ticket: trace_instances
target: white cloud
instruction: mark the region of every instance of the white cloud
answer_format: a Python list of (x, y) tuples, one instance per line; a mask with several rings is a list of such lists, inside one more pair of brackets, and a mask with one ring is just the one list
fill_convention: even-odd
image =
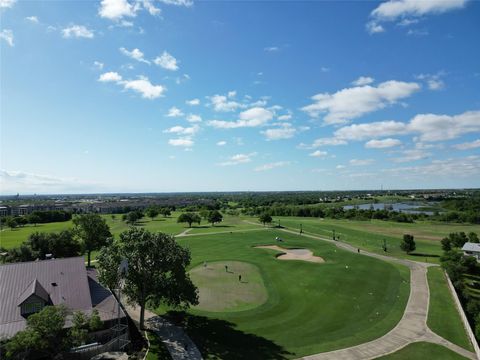
[(192, 136), (196, 134), (200, 129), (199, 125), (195, 125), (191, 127), (184, 127), (177, 125), (163, 131), (165, 133), (174, 133), (178, 135), (183, 135)]
[(378, 140), (374, 139), (367, 142), (365, 145), (366, 148), (370, 148), (381, 149), (393, 147), (401, 145), (402, 143), (400, 140), (391, 138), (385, 138), (387, 139)]
[(144, 54), (137, 48), (134, 49), (130, 51), (123, 47), (119, 48), (120, 52), (126, 56), (137, 61), (147, 63), (145, 64), (150, 64), (150, 62), (149, 61), (144, 59)]
[(126, 0), (102, 0), (100, 4), (99, 13), (101, 17), (116, 21), (120, 20), (124, 17), (135, 17), (136, 15), (137, 8), (136, 8)]
[(321, 138), (314, 140), (314, 141), (312, 145), (300, 144), (299, 147), (302, 148), (308, 148), (306, 149), (316, 148), (324, 146), (331, 146), (346, 145), (347, 141), (344, 140), (339, 138), (333, 137), (331, 138)]
[(98, 61), (94, 61), (93, 65), (96, 69), (101, 70), (103, 69), (104, 65), (104, 63)]
[(179, 69), (179, 67), (177, 63), (177, 59), (170, 54), (166, 51), (164, 51), (161, 56), (157, 56), (154, 60), (154, 63), (159, 66), (163, 68), (171, 71), (175, 71)]
[(385, 32), (385, 30), (383, 26), (375, 21), (369, 21), (366, 25), (366, 29), (368, 33), (373, 34), (375, 34)]
[(336, 139), (351, 140), (362, 140), (375, 138), (394, 135), (405, 134), (408, 132), (407, 126), (404, 122), (388, 121), (383, 121), (379, 122), (376, 122), (360, 124), (355, 124), (348, 126), (343, 127), (337, 130), (334, 134)]
[(38, 17), (36, 16), (29, 16), (24, 18), (26, 19), (26, 20), (36, 24), (40, 23), (39, 22)]
[(428, 30), (424, 29), (410, 29), (407, 31), (407, 35), (412, 36), (425, 36), (429, 35), (429, 34)]
[(350, 165), (357, 166), (366, 166), (371, 164), (375, 162), (374, 161), (373, 159), (351, 159), (349, 162)]
[(120, 75), (116, 72), (108, 72), (101, 74), (98, 80), (98, 81), (103, 82), (118, 82), (122, 81), (122, 76)]
[(227, 94), (228, 98), (234, 98), (236, 96), (237, 92), (235, 91), (229, 91)]
[(252, 162), (251, 161), (251, 158), (255, 156), (256, 155), (255, 151), (254, 153), (244, 154), (237, 154), (230, 157), (229, 160), (226, 161), (218, 164), (221, 166), (229, 166)]
[(200, 105), (200, 100), (197, 98), (189, 100), (186, 101), (186, 103), (187, 105), (194, 106)]
[(471, 142), (467, 142), (454, 145), (452, 146), (455, 148), (459, 150), (467, 150), (476, 148), (480, 148), (480, 139), (478, 139), (476, 140)]
[(14, 4), (15, 4), (17, 0), (0, 0), (0, 8), (12, 8)]
[(317, 150), (313, 152), (308, 155), (314, 157), (322, 158), (326, 157), (328, 154), (328, 152), (324, 151)]
[(213, 106), (214, 111), (219, 112), (231, 112), (237, 110), (238, 108), (242, 108), (246, 106), (242, 104), (232, 100), (228, 100), (228, 97), (224, 95), (214, 95), (210, 97), (208, 97), (211, 103), (209, 104)]
[(0, 32), (0, 39), (2, 39), (6, 41), (9, 46), (13, 47), (14, 45), (14, 36), (12, 30), (8, 29), (5, 29)]
[(90, 39), (94, 38), (94, 32), (86, 27), (82, 25), (72, 25), (68, 27), (63, 29), (62, 30), (62, 36), (65, 38), (86, 38)]
[(337, 164), (336, 169), (344, 169), (347, 167), (343, 165), (338, 165)]
[(178, 108), (174, 106), (170, 108), (166, 116), (169, 117), (180, 117), (184, 116), (184, 114), (181, 109)]
[(268, 129), (264, 131), (260, 132), (268, 139), (266, 140), (274, 140), (287, 139), (291, 138), (296, 134), (297, 130), (288, 123), (282, 123), (280, 127), (276, 128)]
[(443, 160), (433, 160), (430, 164), (423, 165), (404, 167), (383, 170), (383, 172), (398, 176), (405, 177), (405, 174), (416, 179), (423, 181), (428, 177), (433, 177), (439, 179), (451, 178), (453, 175), (456, 180), (459, 178), (480, 174), (480, 156), (469, 156), (464, 158), (451, 158)]
[(417, 76), (418, 79), (423, 80), (427, 83), (428, 88), (431, 90), (440, 90), (444, 88), (445, 84), (442, 78), (445, 74), (443, 71), (441, 71), (435, 74), (421, 74)]
[(189, 7), (193, 5), (193, 1), (189, 0), (157, 0), (165, 4), (170, 5), (180, 6)]
[(447, 115), (425, 114), (416, 115), (409, 123), (408, 128), (411, 132), (416, 132), (420, 133), (420, 140), (425, 142), (448, 140), (456, 138), (467, 133), (476, 133), (480, 132), (480, 111), (468, 111), (461, 114), (452, 116)]
[(372, 77), (360, 76), (359, 78), (352, 82), (353, 85), (358, 86), (362, 86), (370, 84), (374, 82), (374, 80)]
[(265, 46), (264, 51), (269, 52), (277, 52), (281, 49), (277, 46), (268, 46), (270, 47), (266, 47)]
[(160, 14), (162, 10), (156, 7), (155, 6), (151, 0), (143, 0), (142, 3), (143, 7), (148, 11), (150, 15), (155, 16)]
[(398, 18), (411, 17), (419, 17), (431, 14), (439, 14), (456, 9), (463, 8), (467, 2), (467, 0), (430, 0), (426, 1), (410, 0), (390, 0), (380, 4), (377, 8), (372, 11), (371, 16), (379, 20), (386, 21), (393, 21)]
[(288, 161), (278, 161), (278, 162), (263, 164), (265, 165), (258, 166), (253, 170), (258, 172), (262, 171), (266, 171), (271, 170), (275, 168), (287, 166), (291, 163)]
[(188, 137), (183, 137), (185, 138), (170, 139), (168, 142), (169, 145), (181, 147), (187, 147), (189, 148), (193, 146), (194, 145), (194, 141), (190, 138)]
[(130, 89), (141, 94), (143, 98), (154, 99), (162, 96), (166, 89), (163, 85), (155, 85), (151, 83), (147, 77), (139, 77), (138, 79), (134, 80), (123, 81), (122, 83), (125, 89)]
[(383, 108), (409, 96), (420, 89), (420, 85), (413, 82), (408, 83), (406, 82), (391, 80), (379, 84), (377, 87), (368, 85), (342, 89), (333, 94), (327, 93), (318, 94), (312, 97), (313, 103), (301, 109), (306, 112), (311, 116), (316, 118), (321, 114), (326, 113), (323, 120), (327, 124), (341, 124), (366, 114)]
[(419, 21), (419, 19), (414, 19), (404, 18), (395, 25), (406, 27), (404, 26), (407, 26), (418, 23)]
[(193, 123), (197, 122), (201, 122), (202, 120), (201, 116), (199, 115), (193, 114), (189, 114), (186, 119), (189, 122)]
[(419, 149), (411, 149), (407, 150), (401, 151), (402, 155), (401, 157), (394, 158), (393, 161), (399, 163), (416, 161), (425, 159), (431, 155), (432, 154)]
[(219, 141), (215, 144), (218, 146), (224, 146), (228, 143), (226, 141), (222, 140), (223, 141)]
[(209, 125), (216, 128), (222, 128), (227, 129), (247, 127), (256, 127), (265, 125), (267, 122), (273, 118), (273, 112), (267, 109), (260, 107), (255, 107), (244, 111), (239, 114), (239, 119), (235, 121), (212, 120), (208, 122)]
[(284, 115), (278, 116), (277, 120), (278, 119), (280, 121), (286, 121), (291, 120), (292, 116), (291, 114), (286, 114)]

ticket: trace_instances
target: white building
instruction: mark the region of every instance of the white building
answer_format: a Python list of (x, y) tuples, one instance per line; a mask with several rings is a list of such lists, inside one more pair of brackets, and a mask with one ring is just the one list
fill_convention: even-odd
[(467, 242), (467, 244), (466, 242), (462, 248), (463, 253), (464, 251), (464, 255), (471, 256), (473, 256), (478, 260), (476, 261), (480, 260), (480, 244), (478, 243), (473, 243)]

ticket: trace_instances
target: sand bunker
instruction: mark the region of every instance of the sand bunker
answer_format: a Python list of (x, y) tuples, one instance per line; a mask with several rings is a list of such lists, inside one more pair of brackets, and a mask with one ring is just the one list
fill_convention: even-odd
[(307, 249), (288, 249), (275, 245), (269, 245), (267, 246), (256, 246), (256, 248), (268, 249), (278, 251), (282, 253), (277, 256), (277, 259), (282, 260), (299, 260), (317, 263), (321, 263), (325, 262), (323, 258), (313, 255), (313, 252)]

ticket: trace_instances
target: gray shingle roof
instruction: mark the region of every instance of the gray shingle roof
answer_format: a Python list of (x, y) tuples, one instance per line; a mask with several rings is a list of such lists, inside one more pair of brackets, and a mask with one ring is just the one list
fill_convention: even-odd
[(19, 304), (33, 294), (42, 298), (46, 296), (53, 305), (63, 304), (69, 309), (73, 311), (79, 310), (87, 314), (91, 313), (93, 309), (98, 309), (101, 319), (104, 321), (116, 318), (117, 301), (109, 290), (104, 288), (97, 282), (95, 277), (88, 276), (83, 257), (68, 258), (0, 265), (0, 338), (13, 336), (17, 332), (24, 329), (26, 325), (26, 320), (21, 314)]

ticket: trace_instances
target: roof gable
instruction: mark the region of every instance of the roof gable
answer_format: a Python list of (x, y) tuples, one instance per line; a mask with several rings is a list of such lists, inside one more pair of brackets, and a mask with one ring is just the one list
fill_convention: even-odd
[(17, 305), (19, 306), (29, 298), (33, 295), (34, 295), (47, 302), (49, 301), (49, 295), (47, 291), (45, 289), (40, 283), (36, 277), (25, 289), (20, 295), (18, 299)]

